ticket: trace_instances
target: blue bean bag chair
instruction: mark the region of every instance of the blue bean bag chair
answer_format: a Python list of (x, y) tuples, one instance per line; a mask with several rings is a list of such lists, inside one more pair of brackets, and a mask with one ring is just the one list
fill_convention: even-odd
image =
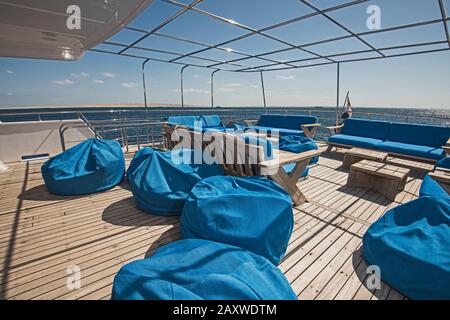
[(194, 150), (182, 149), (172, 151), (146, 151), (136, 156), (129, 175), (129, 179), (133, 196), (139, 208), (144, 212), (163, 216), (178, 215), (181, 213), (184, 203), (194, 185), (204, 178), (216, 175), (224, 175), (222, 167), (215, 164), (211, 165), (203, 164), (193, 164), (196, 156)]
[(119, 184), (123, 179), (125, 172), (125, 162), (123, 152), (120, 144), (116, 141), (106, 140), (89, 139), (81, 143), (52, 158), (45, 162), (41, 169), (43, 178), (48, 191), (53, 194), (62, 195), (79, 195), (86, 194), (108, 190)]
[[(289, 135), (287, 136), (281, 136), (279, 140), (279, 144), (278, 146), (280, 150), (286, 151), (294, 153), (300, 153), (312, 150), (318, 150), (317, 144), (315, 142), (312, 138), (307, 138), (302, 136), (296, 135)], [(319, 160), (319, 156), (311, 158), (310, 164), (316, 164)]]
[(450, 169), (450, 157), (446, 157), (440, 160), (436, 163), (436, 167), (439, 168)]
[(181, 232), (184, 238), (197, 238), (211, 240), (241, 247), (252, 252), (263, 256), (273, 263), (278, 264), (285, 254), (293, 227), (293, 214), (291, 197), (277, 184), (267, 178), (259, 177), (244, 177), (216, 176), (202, 180), (194, 186), (184, 206), (181, 218)]
[(440, 186), (438, 182), (437, 182), (429, 176), (427, 175), (424, 179), (420, 189), (419, 191), (419, 195), (422, 196), (432, 196), (436, 197), (450, 201), (450, 195)]
[(450, 299), (450, 202), (436, 197), (424, 196), (390, 210), (369, 228), (363, 238), (363, 249), (365, 257), (370, 265), (376, 265), (380, 267), (382, 280), (406, 296), (412, 299)]
[(131, 161), (126, 173), (128, 179), (130, 180), (131, 175), (138, 166), (146, 159), (151, 155), (153, 154), (154, 150), (153, 148), (145, 147), (136, 152), (132, 160)]
[(265, 258), (234, 246), (200, 239), (190, 239), (177, 241), (159, 248), (151, 257), (129, 263), (122, 267), (116, 275), (113, 283), (112, 300), (256, 300), (296, 300), (296, 296), (282, 272)]

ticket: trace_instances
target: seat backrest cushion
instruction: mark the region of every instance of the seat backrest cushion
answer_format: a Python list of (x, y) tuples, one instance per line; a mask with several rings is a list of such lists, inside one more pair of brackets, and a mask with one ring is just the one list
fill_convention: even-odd
[(283, 128), (285, 117), (284, 115), (272, 115), (264, 114), (262, 115), (261, 115), (259, 120), (258, 123), (259, 126), (272, 127), (279, 128)]
[(429, 125), (413, 124), (401, 123), (392, 123), (390, 132), (388, 140), (396, 142), (419, 145), (429, 146), (438, 148), (445, 145), (450, 135), (450, 127), (437, 126)]
[(202, 121), (202, 125), (204, 125), (204, 121), (200, 118), (202, 117), (194, 116), (172, 116), (167, 119), (167, 122), (172, 125), (185, 125), (189, 127), (194, 127), (196, 121)]
[(203, 121), (206, 128), (215, 127), (220, 127), (222, 126), (222, 122), (220, 116), (218, 115), (204, 115), (200, 117), (204, 120)]
[(318, 121), (317, 117), (311, 116), (286, 116), (285, 119), (284, 123), (283, 128), (297, 130), (301, 130), (301, 125), (310, 124), (314, 124)]
[(342, 133), (348, 135), (364, 137), (377, 139), (384, 140), (388, 137), (390, 129), (390, 122), (379, 121), (360, 119), (345, 119), (344, 125)]

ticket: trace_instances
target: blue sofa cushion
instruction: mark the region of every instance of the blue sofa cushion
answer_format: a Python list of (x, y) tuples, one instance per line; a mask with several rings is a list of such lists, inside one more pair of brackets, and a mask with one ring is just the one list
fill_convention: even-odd
[[(147, 213), (161, 215), (179, 215), (188, 196), (193, 186), (203, 178), (215, 175), (224, 175), (223, 170), (221, 166), (215, 164), (211, 165), (203, 164), (193, 164), (195, 159), (195, 154), (193, 150), (183, 149), (176, 150), (165, 152), (155, 150), (151, 153), (135, 167), (129, 176), (132, 193), (138, 207), (143, 211)], [(135, 162), (140, 162), (137, 158)]]
[(450, 157), (446, 157), (440, 160), (436, 163), (436, 167), (440, 168), (449, 169), (450, 169)]
[(411, 144), (427, 146), (431, 146), (436, 148), (440, 148), (445, 145), (450, 136), (450, 127), (435, 126), (429, 125), (412, 124), (396, 123), (392, 123), (390, 132), (388, 140), (391, 141)]
[(293, 214), (291, 197), (277, 184), (266, 177), (246, 177), (216, 176), (204, 179), (194, 186), (184, 206), (181, 218), (181, 232), (184, 238), (197, 238), (210, 240), (237, 246), (263, 256), (275, 264), (279, 263), (285, 254), (293, 226)]
[(260, 116), (260, 117), (257, 124), (258, 126), (267, 127), (283, 128), (284, 123), (285, 119), (285, 116), (281, 115), (270, 115), (264, 114)]
[(48, 191), (53, 194), (62, 195), (80, 195), (103, 191), (110, 189), (117, 185), (123, 180), (125, 172), (125, 162), (123, 152), (121, 146), (117, 141), (107, 140), (88, 139), (46, 161), (41, 168), (41, 173)]
[(305, 137), (304, 136), (303, 131), (299, 130), (287, 129), (283, 128), (279, 128), (262, 126), (250, 126), (245, 128), (245, 131), (250, 130), (254, 130), (255, 132), (266, 131), (266, 132), (271, 134), (277, 132), (279, 136), (283, 136), (296, 135)]
[(180, 240), (161, 247), (149, 258), (128, 263), (119, 270), (114, 279), (111, 299), (116, 300), (258, 300), (296, 300), (296, 296), (287, 280), (279, 269), (263, 257), (234, 246), (200, 239), (190, 239), (188, 240)]
[(351, 146), (358, 147), (375, 149), (380, 144), (384, 141), (381, 140), (372, 138), (356, 136), (349, 135), (343, 134), (339, 134), (329, 137), (328, 142), (332, 143)]
[(450, 202), (434, 197), (424, 196), (390, 210), (370, 227), (363, 237), (363, 250), (365, 257), (370, 265), (376, 265), (380, 267), (382, 280), (404, 295), (412, 299), (450, 299), (450, 207)]
[(438, 182), (437, 182), (429, 176), (427, 175), (424, 179), (420, 189), (419, 194), (421, 196), (430, 196), (445, 199), (450, 202), (450, 195), (440, 186)]
[(248, 135), (242, 134), (241, 136), (247, 144), (250, 144), (262, 147), (264, 151), (264, 158), (265, 160), (269, 160), (273, 158), (273, 145), (271, 141), (270, 140), (263, 137)]
[(205, 125), (205, 127), (209, 128), (218, 127), (223, 127), (222, 122), (220, 116), (216, 115), (204, 115), (200, 117), (202, 118)]
[(313, 124), (317, 123), (318, 119), (317, 117), (311, 116), (285, 116), (285, 120), (283, 126), (281, 127), (288, 129), (298, 130), (302, 130), (301, 125), (309, 124)]
[(172, 116), (167, 119), (167, 123), (171, 125), (183, 125), (193, 129), (196, 121), (201, 123), (204, 128), (205, 124), (204, 121), (201, 117), (197, 116)]
[(437, 160), (441, 159), (445, 157), (445, 153), (443, 149), (428, 146), (411, 144), (396, 142), (389, 141), (385, 141), (378, 145), (378, 149), (384, 151), (401, 154), (420, 157), (429, 159), (433, 160)]
[(344, 126), (341, 134), (363, 137), (372, 138), (382, 140), (384, 140), (388, 138), (390, 127), (390, 122), (368, 120), (360, 119), (346, 119), (344, 122)]

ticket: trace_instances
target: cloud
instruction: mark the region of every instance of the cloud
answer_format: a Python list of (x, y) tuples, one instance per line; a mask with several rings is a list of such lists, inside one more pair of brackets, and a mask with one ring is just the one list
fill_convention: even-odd
[(14, 94), (10, 92), (9, 93), (8, 91), (7, 96), (12, 96)]
[(75, 78), (84, 79), (88, 78), (90, 76), (89, 74), (85, 72), (80, 72), (82, 73), (71, 73), (71, 76)]
[(115, 78), (117, 75), (113, 73), (109, 72), (105, 72), (101, 73), (102, 75), (103, 76), (109, 78)]
[(10, 74), (14, 74), (14, 71), (10, 70), (6, 70), (6, 73)]
[(122, 86), (127, 87), (125, 88), (133, 89), (138, 87), (139, 85), (139, 84), (132, 82), (126, 82), (122, 83)]
[(100, 80), (96, 79), (92, 81), (94, 82), (92, 83), (100, 84), (104, 84), (104, 80)]
[(275, 77), (281, 80), (291, 80), (295, 79), (295, 76), (293, 75), (288, 75), (286, 76), (282, 75), (278, 75)]
[(216, 90), (219, 92), (231, 92), (235, 91), (235, 89), (230, 87), (221, 87)]
[(65, 79), (63, 80), (53, 80), (52, 83), (56, 85), (71, 85), (75, 83), (71, 80), (69, 79)]
[(257, 85), (250, 85), (249, 87), (252, 88), (257, 89), (260, 87)]
[[(184, 88), (183, 91), (185, 93), (194, 93), (209, 94), (209, 91), (200, 89), (192, 88)], [(173, 89), (175, 90), (171, 90), (174, 92), (180, 93), (180, 89)]]
[(239, 83), (228, 83), (223, 85), (225, 87), (239, 87), (242, 85)]
[(199, 74), (194, 74), (193, 78), (194, 77), (196, 79), (198, 79), (200, 77)]

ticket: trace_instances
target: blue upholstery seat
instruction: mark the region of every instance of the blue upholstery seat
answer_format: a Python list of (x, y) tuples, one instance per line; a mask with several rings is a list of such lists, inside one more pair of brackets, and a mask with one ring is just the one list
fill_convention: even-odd
[(419, 157), (436, 160), (438, 160), (445, 156), (445, 153), (443, 149), (428, 146), (411, 144), (390, 141), (386, 141), (377, 145), (377, 149), (384, 151), (401, 154)]
[(335, 144), (346, 145), (365, 148), (376, 149), (383, 141), (379, 139), (377, 139), (366, 137), (355, 136), (344, 134), (338, 134), (330, 137), (329, 137), (328, 141)]
[(159, 248), (153, 255), (148, 258), (129, 263), (122, 267), (116, 275), (113, 283), (112, 300), (296, 300), (296, 296), (282, 272), (265, 258), (234, 246), (200, 239), (189, 239), (174, 242)]
[(369, 120), (359, 119), (346, 119), (343, 126), (342, 134), (347, 135), (362, 137), (370, 138), (378, 140), (384, 140), (388, 137), (390, 130), (390, 124), (389, 122)]
[(181, 125), (186, 126), (191, 129), (194, 129), (196, 123), (200, 122), (203, 127), (204, 123), (201, 117), (197, 116), (170, 116), (172, 117), (168, 117), (167, 122), (168, 124), (173, 125)]
[(449, 169), (450, 169), (450, 157), (446, 157), (444, 158), (443, 158), (439, 161), (437, 162), (436, 167), (440, 168)]
[(64, 195), (77, 195), (86, 194), (108, 190), (119, 184), (123, 179), (125, 171), (125, 162), (123, 152), (120, 145), (117, 141), (107, 140), (89, 139), (46, 161), (42, 167), (41, 172), (48, 191), (53, 194)]
[[(318, 150), (317, 144), (315, 142), (312, 138), (308, 138), (295, 135), (289, 136), (283, 136), (279, 138), (278, 148), (281, 150), (294, 153), (300, 153), (312, 150)], [(319, 160), (319, 156), (311, 158), (310, 164), (316, 164)], [(296, 164), (290, 164), (295, 165)]]
[(270, 133), (277, 129), (279, 136), (291, 135), (295, 135), (304, 136), (301, 125), (309, 124), (313, 124), (317, 123), (317, 117), (309, 116), (293, 116), (262, 114), (256, 125), (247, 127), (246, 130), (254, 130), (258, 132), (263, 130)]
[(363, 238), (363, 249), (365, 257), (370, 265), (376, 265), (380, 267), (382, 280), (407, 297), (414, 299), (450, 299), (450, 201), (436, 197), (422, 196), (420, 198), (394, 208), (390, 210), (370, 227)]
[(181, 220), (181, 230), (183, 237), (205, 239), (235, 245), (265, 257), (273, 263), (278, 264), (284, 256), (293, 227), (293, 214), (291, 197), (278, 185), (265, 177), (246, 177), (216, 176), (204, 179), (196, 184), (192, 189), (183, 209)]
[(172, 116), (167, 118), (167, 123), (171, 125), (182, 125), (194, 130), (197, 123), (199, 129), (200, 129), (200, 125), (203, 132), (210, 130), (227, 131), (235, 130), (237, 128), (226, 128), (223, 124), (221, 119), (219, 115), (204, 115), (200, 116)]
[(135, 158), (135, 163), (129, 176), (132, 193), (138, 207), (145, 212), (160, 215), (180, 215), (185, 201), (194, 185), (205, 177), (224, 174), (222, 167), (218, 165), (194, 164), (195, 154), (194, 150), (181, 149), (165, 152), (155, 150), (147, 153), (144, 159), (139, 159), (139, 153)]
[(392, 123), (388, 139), (389, 141), (400, 142), (410, 144), (434, 147), (436, 148), (440, 148), (445, 145), (450, 136), (450, 127), (446, 127), (429, 125), (414, 124), (398, 123)]

